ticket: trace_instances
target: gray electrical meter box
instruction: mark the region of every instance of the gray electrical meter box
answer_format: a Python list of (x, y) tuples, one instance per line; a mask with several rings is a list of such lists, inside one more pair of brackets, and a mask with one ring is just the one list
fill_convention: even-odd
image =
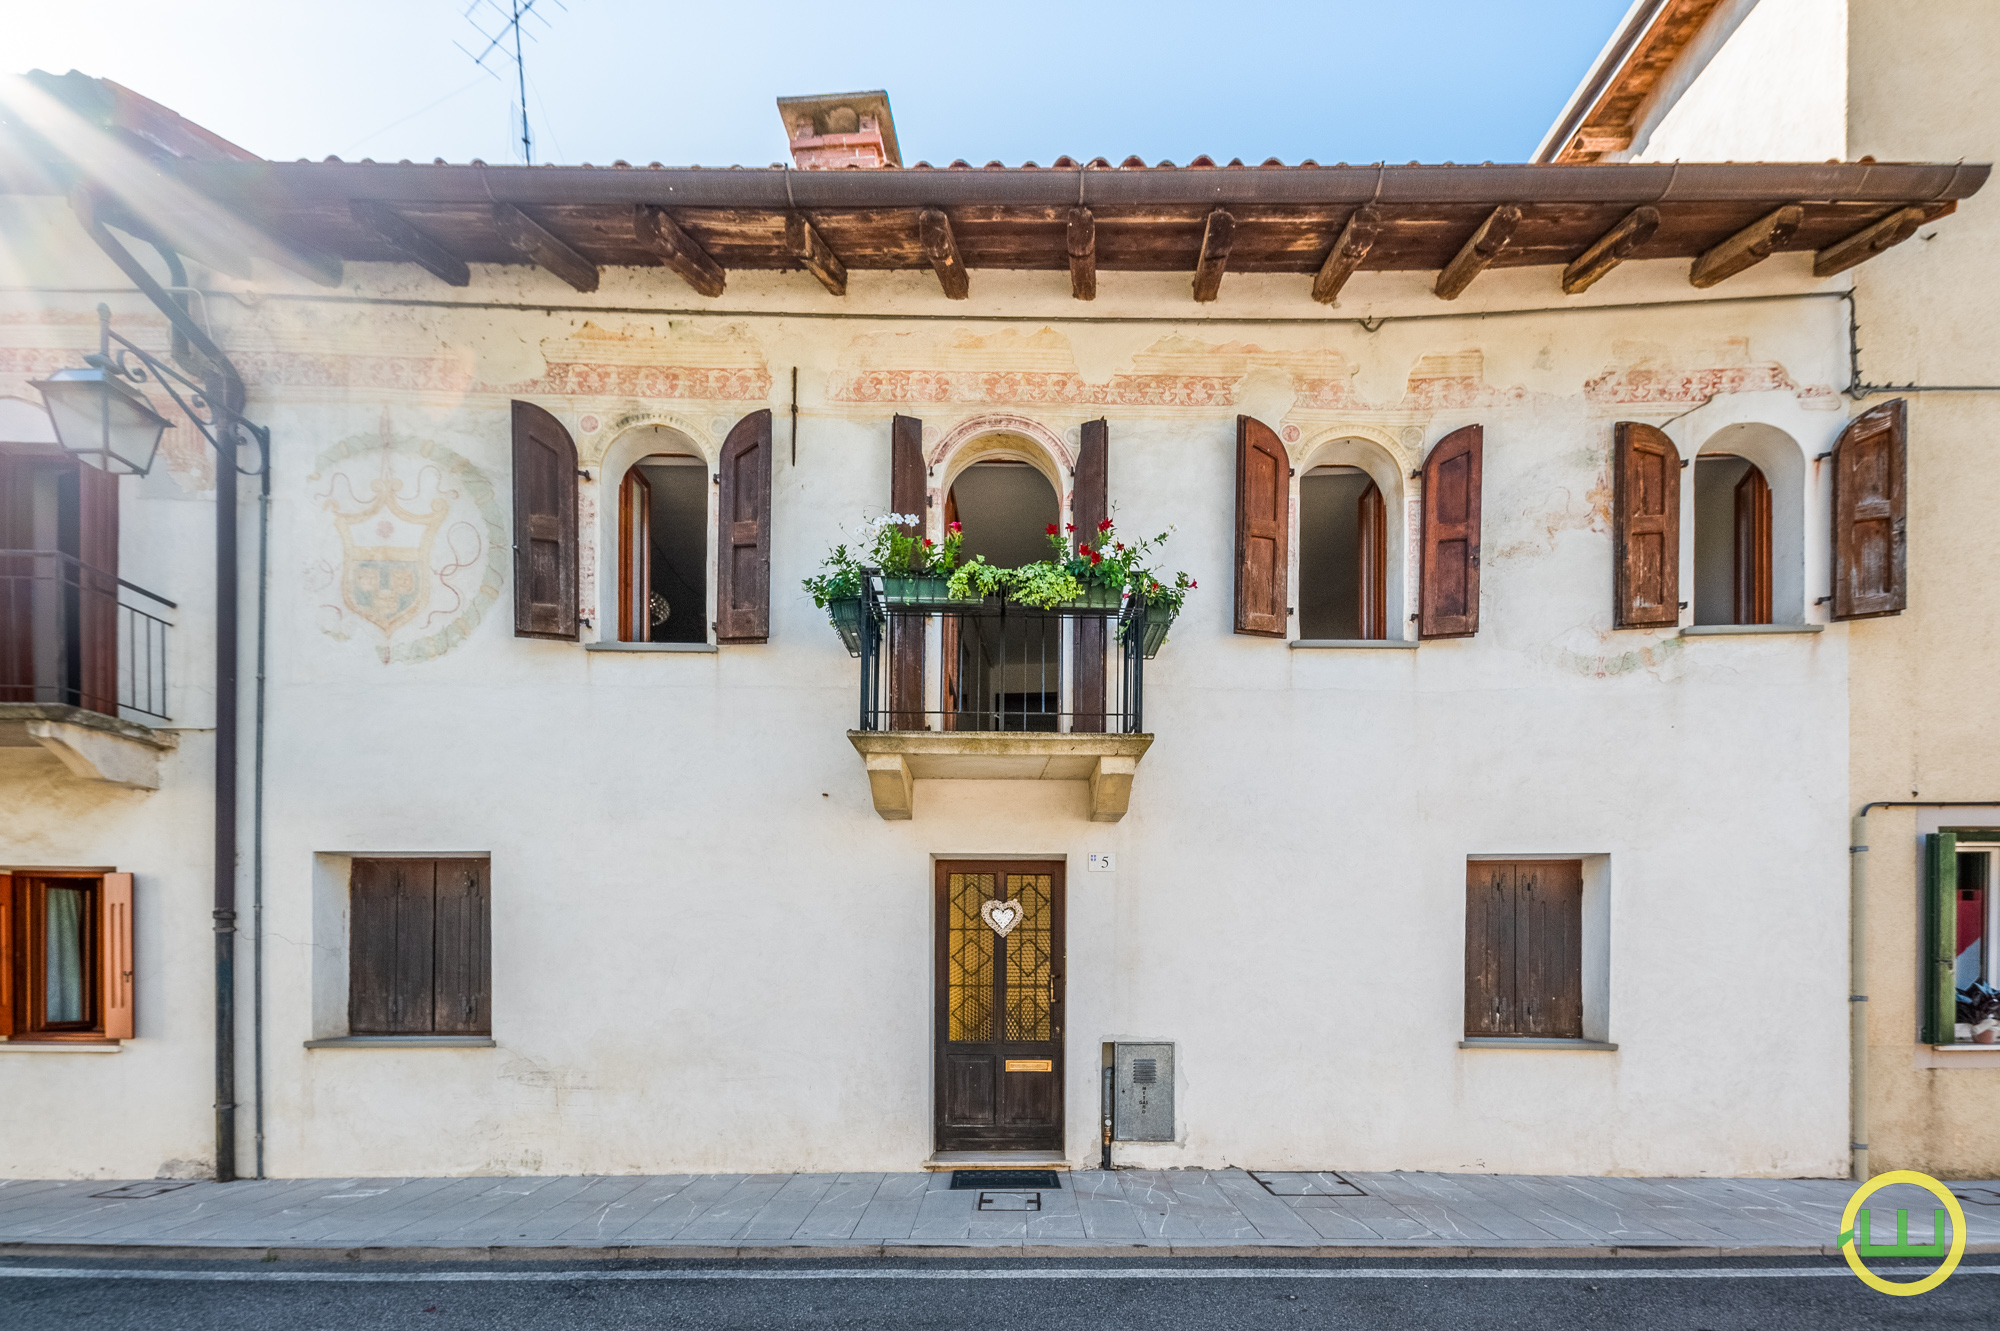
[(1122, 1141), (1175, 1141), (1174, 1076), (1174, 1045), (1170, 1043), (1118, 1043), (1114, 1045), (1114, 1095), (1113, 1138)]

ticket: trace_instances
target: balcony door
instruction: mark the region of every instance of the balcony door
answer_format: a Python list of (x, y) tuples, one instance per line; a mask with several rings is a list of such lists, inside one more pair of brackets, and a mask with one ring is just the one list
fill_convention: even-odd
[(1064, 865), (1053, 861), (939, 861), (935, 881), (935, 1148), (939, 1151), (1062, 1151), (1064, 935)]

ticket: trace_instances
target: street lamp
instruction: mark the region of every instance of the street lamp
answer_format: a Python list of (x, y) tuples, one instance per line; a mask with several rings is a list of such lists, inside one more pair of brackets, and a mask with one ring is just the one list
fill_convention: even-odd
[(41, 394), (63, 451), (91, 466), (113, 474), (147, 475), (164, 431), (172, 423), (158, 414), (118, 369), (58, 369), (48, 379), (31, 383)]

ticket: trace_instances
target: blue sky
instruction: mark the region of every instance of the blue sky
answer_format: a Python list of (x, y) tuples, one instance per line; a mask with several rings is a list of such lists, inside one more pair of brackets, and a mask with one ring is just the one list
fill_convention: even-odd
[[(1053, 3), (1048, 0), (957, 7), (886, 0), (864, 3), (649, 3), (633, 0), (538, 0), (549, 21), (529, 24), (530, 113), (538, 160), (766, 165), (787, 156), (775, 96), (887, 88), (906, 161), (1051, 162), (1057, 155), (1262, 161), (1524, 161), (1615, 26), (1629, 0), (1323, 0), (1319, 3)], [(463, 0), (191, 0), (94, 0), (86, 6), (16, 0), (6, 17), (5, 65), (109, 76), (268, 158), (519, 160), (510, 128), (513, 84), (484, 75), (457, 45), (482, 46)]]

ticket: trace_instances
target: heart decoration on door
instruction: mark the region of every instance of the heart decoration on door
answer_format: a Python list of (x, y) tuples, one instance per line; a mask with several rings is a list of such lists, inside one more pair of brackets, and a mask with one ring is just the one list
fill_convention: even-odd
[(987, 899), (981, 906), (981, 918), (1000, 936), (1005, 937), (1021, 920), (1023, 912), (1018, 898), (1004, 901)]

